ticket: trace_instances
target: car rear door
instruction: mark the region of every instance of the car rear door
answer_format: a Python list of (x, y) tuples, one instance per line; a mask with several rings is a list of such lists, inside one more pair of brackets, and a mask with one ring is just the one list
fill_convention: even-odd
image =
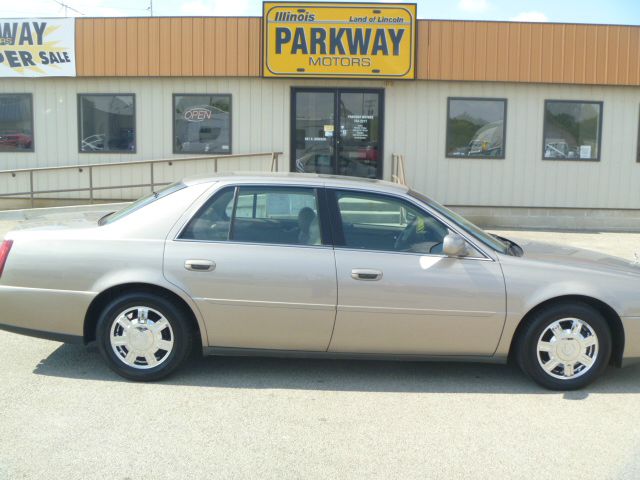
[(327, 350), (335, 320), (337, 289), (333, 248), (328, 240), (324, 210), (320, 207), (324, 199), (322, 187), (240, 185), (227, 187), (216, 192), (191, 219), (176, 239), (167, 240), (165, 255), (165, 276), (193, 297), (204, 317), (210, 346), (232, 348), (320, 351)]
[(492, 355), (497, 346), (505, 320), (505, 286), (500, 264), (478, 252), (466, 258), (450, 258), (442, 254), (442, 241), (449, 228), (427, 212), (401, 198), (374, 193), (343, 190), (328, 190), (328, 197), (336, 228), (334, 233), (338, 288), (338, 302), (336, 323), (329, 351), (338, 352), (437, 355)]

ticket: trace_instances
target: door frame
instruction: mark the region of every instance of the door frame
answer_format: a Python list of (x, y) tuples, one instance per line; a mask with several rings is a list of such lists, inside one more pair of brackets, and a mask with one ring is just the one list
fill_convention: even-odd
[[(316, 92), (320, 93), (329, 92), (334, 93), (334, 132), (339, 132), (339, 128), (335, 128), (339, 118), (339, 93), (375, 93), (379, 94), (379, 126), (380, 130), (379, 143), (379, 157), (380, 161), (376, 179), (383, 179), (384, 171), (384, 130), (385, 124), (384, 120), (385, 106), (385, 88), (330, 87), (291, 87), (290, 98), (290, 127), (289, 131), (290, 137), (290, 159), (289, 172), (295, 172), (295, 140), (296, 104), (295, 100), (297, 92)], [(337, 134), (333, 135), (333, 147), (334, 153), (332, 161), (333, 174), (337, 176)]]

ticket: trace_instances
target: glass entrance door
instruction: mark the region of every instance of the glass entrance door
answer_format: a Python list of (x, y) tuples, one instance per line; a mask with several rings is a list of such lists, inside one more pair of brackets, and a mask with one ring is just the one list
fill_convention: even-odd
[(291, 170), (299, 172), (333, 174), (375, 178), (382, 178), (382, 116), (383, 90), (327, 89), (293, 89), (292, 94), (292, 161)]
[(321, 173), (330, 174), (335, 173), (335, 92), (329, 91), (293, 91), (294, 125), (292, 135), (292, 151), (295, 162), (292, 166), (292, 171), (312, 173)]

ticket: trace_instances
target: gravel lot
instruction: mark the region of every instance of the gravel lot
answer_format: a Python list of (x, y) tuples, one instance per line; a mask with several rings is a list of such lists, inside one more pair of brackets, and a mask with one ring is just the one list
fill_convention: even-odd
[[(250, 358), (200, 358), (170, 379), (156, 384), (136, 384), (119, 379), (104, 366), (95, 348), (61, 344), (0, 332), (0, 479), (94, 479), (343, 478), (619, 478), (640, 479), (640, 367), (608, 370), (604, 378), (587, 390), (562, 394), (541, 390), (512, 367), (470, 364), (357, 361), (285, 360)], [(640, 234), (525, 232), (500, 232), (506, 236), (536, 238), (599, 249), (628, 258), (640, 247)], [(0, 222), (0, 237), (17, 223)]]

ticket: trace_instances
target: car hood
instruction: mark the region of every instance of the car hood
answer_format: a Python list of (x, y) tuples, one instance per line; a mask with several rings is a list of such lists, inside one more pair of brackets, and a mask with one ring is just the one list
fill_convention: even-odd
[(640, 264), (621, 258), (590, 250), (563, 245), (553, 244), (521, 239), (513, 239), (524, 251), (523, 258), (539, 261), (552, 264), (556, 266), (563, 266), (581, 268), (592, 270), (622, 273), (625, 274), (640, 275)]

